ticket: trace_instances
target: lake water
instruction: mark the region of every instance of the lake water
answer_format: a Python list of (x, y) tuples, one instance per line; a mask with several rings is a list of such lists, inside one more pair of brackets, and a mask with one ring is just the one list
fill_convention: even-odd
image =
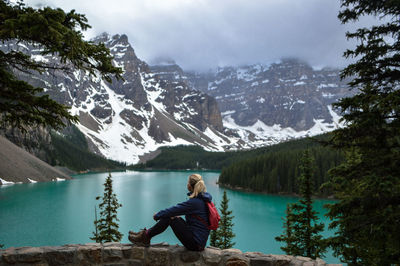
[[(103, 194), (104, 184), (107, 173), (76, 175), (74, 180), (66, 181), (29, 184), (21, 184), (9, 186), (0, 186), (0, 244), (4, 244), (6, 248), (14, 246), (36, 246), (74, 244), (94, 242), (89, 239), (94, 229), (94, 207), (97, 203), (95, 197)], [(123, 207), (118, 210), (120, 230), (124, 235), (121, 242), (128, 243), (128, 231), (150, 226), (154, 224), (152, 217), (154, 213), (160, 210), (186, 200), (186, 190), (187, 176), (193, 172), (132, 172), (112, 172), (114, 191)], [(233, 211), (234, 219), (235, 247), (244, 251), (258, 251), (270, 254), (283, 254), (280, 248), (280, 243), (275, 241), (274, 237), (282, 234), (282, 219), (285, 215), (286, 203), (298, 201), (293, 197), (269, 195), (226, 190), (229, 200), (229, 209)], [(221, 201), (224, 189), (220, 188), (216, 184), (219, 172), (200, 172), (203, 176), (208, 190), (212, 195), (218, 208)], [(163, 234), (152, 239), (152, 243), (165, 242), (172, 244), (179, 243), (170, 228)], [(327, 225), (329, 221), (321, 214), (325, 212), (322, 206), (329, 201), (317, 199), (314, 207), (320, 214), (321, 219)], [(325, 260), (330, 263), (336, 263), (340, 261), (328, 254)], [(325, 237), (333, 233), (326, 231)]]

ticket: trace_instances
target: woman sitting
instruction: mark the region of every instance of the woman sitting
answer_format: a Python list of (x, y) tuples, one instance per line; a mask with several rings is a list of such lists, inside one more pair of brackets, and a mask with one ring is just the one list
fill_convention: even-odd
[[(208, 208), (205, 202), (211, 202), (212, 196), (206, 192), (206, 187), (200, 174), (193, 174), (189, 176), (187, 185), (189, 200), (178, 204), (177, 205), (160, 211), (153, 216), (154, 220), (158, 221), (154, 226), (146, 230), (146, 228), (137, 233), (130, 231), (128, 239), (133, 243), (142, 246), (149, 247), (151, 238), (163, 232), (170, 226), (176, 236), (187, 249), (195, 251), (200, 251), (204, 250), (210, 231), (207, 227), (209, 221), (208, 214)], [(185, 220), (178, 216), (185, 215)]]

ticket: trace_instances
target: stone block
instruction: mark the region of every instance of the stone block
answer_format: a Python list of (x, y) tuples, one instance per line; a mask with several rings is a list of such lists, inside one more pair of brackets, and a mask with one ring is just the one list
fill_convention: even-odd
[(33, 264), (43, 262), (43, 252), (41, 248), (35, 247), (21, 247), (23, 248), (13, 249), (9, 249), (3, 254), (3, 258), (6, 263), (22, 263)]
[(278, 266), (289, 266), (293, 258), (292, 256), (282, 255), (268, 255), (271, 256), (275, 261), (275, 265)]
[(235, 249), (232, 248), (228, 249), (224, 249), (222, 250), (223, 254), (242, 254), (242, 251), (238, 249)]
[(298, 260), (305, 262), (312, 261), (312, 259), (308, 257), (298, 256), (294, 257)]
[(302, 266), (317, 266), (317, 264), (313, 261), (307, 261), (309, 262), (304, 262)]
[(170, 254), (169, 249), (165, 248), (152, 247), (147, 250), (146, 255), (145, 261), (145, 265), (154, 266), (162, 266), (169, 265), (170, 263)]
[(103, 248), (108, 247), (121, 247), (122, 245), (121, 243), (117, 242), (106, 242), (102, 244), (103, 246)]
[(52, 266), (71, 264), (74, 262), (76, 253), (77, 253), (77, 249), (74, 247), (67, 247), (63, 246), (65, 247), (43, 247), (44, 258), (48, 265)]
[(140, 247), (134, 246), (133, 248), (132, 246), (131, 254), (131, 258), (134, 259), (138, 259), (143, 260), (145, 256), (145, 249), (144, 247)]
[(109, 246), (103, 248), (102, 256), (104, 262), (114, 262), (119, 261), (123, 259), (123, 254), (120, 246), (109, 245)]
[(185, 251), (180, 253), (180, 260), (183, 262), (187, 263), (194, 262), (198, 260), (199, 260), (200, 256), (200, 252), (195, 251), (191, 251), (187, 250)]
[(219, 264), (222, 259), (221, 253), (222, 255), (222, 253), (220, 249), (210, 248), (206, 248), (201, 254), (206, 265), (214, 266), (219, 265)]
[(80, 246), (77, 250), (76, 258), (77, 262), (81, 265), (86, 264), (84, 265), (98, 264), (102, 263), (102, 248), (100, 244), (96, 245), (84, 245)]
[(248, 258), (244, 256), (237, 255), (233, 255), (233, 256), (228, 257), (225, 263), (226, 266), (249, 266), (250, 264), (250, 262)]
[(124, 243), (121, 247), (121, 250), (124, 258), (126, 259), (130, 259), (132, 255), (132, 253), (133, 245), (125, 244)]
[(140, 260), (128, 260), (127, 263), (127, 265), (132, 266), (142, 266), (144, 265), (142, 261)]
[(250, 258), (250, 266), (275, 266), (275, 262), (274, 258), (273, 258), (269, 256), (255, 256)]

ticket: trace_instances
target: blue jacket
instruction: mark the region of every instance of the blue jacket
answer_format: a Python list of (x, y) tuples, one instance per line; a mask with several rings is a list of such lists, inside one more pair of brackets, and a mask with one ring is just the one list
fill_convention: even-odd
[[(175, 206), (162, 210), (157, 213), (154, 218), (158, 220), (161, 218), (167, 218), (176, 216), (185, 215), (186, 222), (189, 227), (193, 233), (194, 239), (201, 247), (205, 247), (210, 231), (204, 223), (197, 218), (192, 215), (196, 215), (200, 217), (209, 224), (208, 212), (208, 208), (205, 203), (205, 201), (211, 202), (212, 197), (209, 193), (205, 192), (200, 194), (194, 198), (190, 198), (187, 201), (180, 203)], [(190, 195), (190, 193), (187, 194)]]

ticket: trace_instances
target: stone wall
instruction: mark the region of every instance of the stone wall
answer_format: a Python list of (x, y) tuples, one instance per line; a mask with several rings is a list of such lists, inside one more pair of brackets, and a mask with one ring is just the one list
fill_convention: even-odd
[(56, 265), (97, 265), (118, 266), (127, 265), (140, 266), (149, 265), (153, 266), (182, 265), (203, 265), (218, 266), (222, 265), (237, 266), (286, 266), (317, 266), (330, 265), (319, 259), (315, 260), (303, 257), (296, 257), (284, 255), (269, 255), (257, 252), (248, 252), (244, 253), (236, 249), (230, 249), (222, 250), (214, 248), (207, 248), (202, 252), (187, 251), (184, 247), (176, 245), (160, 244), (155, 244), (148, 248), (134, 246), (129, 244), (113, 243), (107, 243), (103, 244), (91, 243), (92, 244), (39, 247), (23, 247), (0, 250), (0, 265), (35, 265), (39, 266)]

